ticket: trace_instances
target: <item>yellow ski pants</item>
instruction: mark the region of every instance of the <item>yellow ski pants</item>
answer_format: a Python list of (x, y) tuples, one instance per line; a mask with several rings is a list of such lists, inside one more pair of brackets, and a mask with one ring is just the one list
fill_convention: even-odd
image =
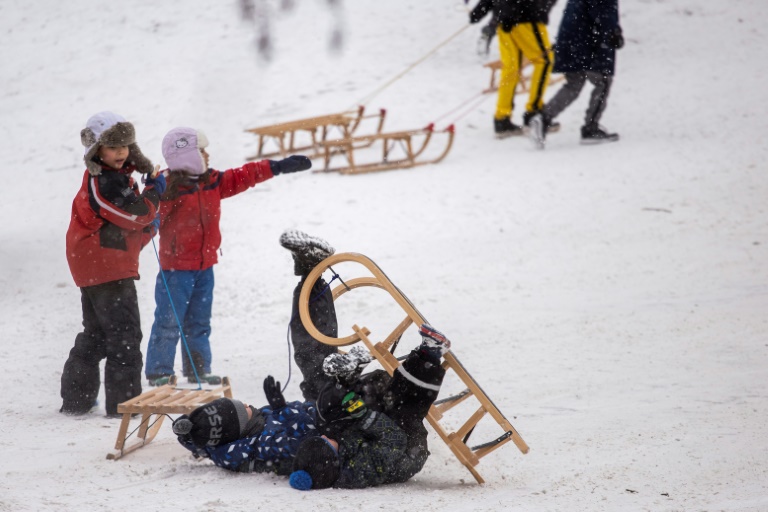
[(503, 31), (500, 25), (497, 29), (497, 34), (502, 65), (495, 118), (502, 119), (510, 116), (512, 112), (514, 96), (520, 73), (522, 57), (527, 58), (533, 64), (533, 72), (526, 111), (530, 112), (542, 109), (544, 96), (551, 72), (554, 59), (552, 48), (549, 41), (546, 25), (542, 23), (522, 23), (512, 27), (510, 32)]

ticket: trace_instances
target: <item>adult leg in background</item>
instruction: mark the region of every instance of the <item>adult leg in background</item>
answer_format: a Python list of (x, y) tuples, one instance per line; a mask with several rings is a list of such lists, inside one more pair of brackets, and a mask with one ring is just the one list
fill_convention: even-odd
[(595, 86), (590, 97), (589, 105), (586, 112), (585, 119), (585, 126), (597, 126), (602, 115), (607, 105), (607, 101), (612, 83), (612, 75), (591, 71), (587, 71), (584, 76)]
[(587, 73), (583, 71), (578, 72), (569, 72), (565, 73), (565, 82), (557, 92), (543, 108), (543, 113), (548, 120), (554, 119), (572, 103), (576, 100), (582, 90), (587, 78)]
[(548, 36), (546, 25), (542, 23), (522, 23), (514, 26), (509, 34), (513, 42), (520, 50), (525, 58), (529, 60), (533, 66), (533, 74), (532, 74), (528, 101), (526, 105), (526, 114), (542, 110), (544, 97), (551, 73), (554, 56)]
[(499, 120), (509, 118), (512, 113), (513, 101), (516, 87), (518, 82), (521, 62), (521, 52), (510, 32), (504, 32), (500, 25), (497, 29), (497, 36), (502, 67), (500, 71), (500, 78), (499, 83), (496, 109), (494, 119)]

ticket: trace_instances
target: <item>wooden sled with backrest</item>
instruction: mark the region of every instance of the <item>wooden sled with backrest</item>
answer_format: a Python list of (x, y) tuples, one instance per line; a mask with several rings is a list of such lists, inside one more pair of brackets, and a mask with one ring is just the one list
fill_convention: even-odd
[[(342, 174), (357, 174), (397, 169), (405, 169), (427, 164), (437, 163), (446, 157), (452, 146), (455, 130), (453, 125), (439, 131), (435, 130), (433, 123), (422, 129), (348, 137), (324, 141), (319, 144), (323, 149), (323, 168), (317, 172), (338, 172)], [(445, 137), (445, 146), (435, 154), (427, 155), (426, 150), (436, 134)], [(343, 163), (338, 166), (333, 166), (332, 161), (334, 157), (343, 157)], [(377, 146), (380, 152), (374, 151)]]
[[(174, 375), (168, 384), (151, 389), (132, 399), (118, 405), (118, 413), (123, 415), (118, 433), (114, 451), (108, 453), (107, 459), (116, 460), (148, 444), (155, 438), (161, 427), (166, 414), (189, 414), (197, 408), (219, 398), (225, 397), (232, 398), (232, 391), (228, 377), (223, 377), (221, 385), (208, 388), (183, 388), (177, 387), (177, 381)], [(128, 429), (134, 415), (139, 416), (140, 420), (136, 437), (130, 445), (126, 443), (135, 431), (129, 434)], [(152, 417), (156, 416), (155, 420), (151, 423)]]
[[(299, 310), (302, 323), (312, 337), (325, 344), (344, 347), (361, 341), (386, 371), (391, 375), (401, 363), (394, 353), (403, 334), (411, 327), (419, 328), (426, 320), (404, 294), (397, 288), (374, 262), (365, 256), (354, 253), (342, 253), (331, 256), (320, 263), (307, 277), (300, 293)], [(476, 468), (481, 459), (510, 441), (514, 443), (523, 454), (528, 452), (529, 448), (512, 425), (491, 400), (454, 354), (453, 349), (462, 347), (454, 341), (451, 351), (445, 354), (443, 365), (447, 372), (440, 394), (447, 390), (446, 382), (451, 378), (460, 388), (455, 394), (438, 398), (432, 406), (427, 416), (428, 422), (457, 458), (469, 471), (478, 483), (483, 484), (484, 480)], [(334, 338), (326, 336), (319, 331), (312, 322), (309, 311), (310, 292), (317, 281), (328, 268), (337, 276), (334, 265), (345, 265), (349, 263), (361, 265), (371, 275), (345, 280), (332, 290), (334, 302), (346, 292), (363, 287), (372, 287), (385, 290), (407, 315), (380, 341), (375, 343), (370, 339), (371, 331), (366, 327), (352, 325), (352, 333), (344, 337)], [(496, 437), (473, 446), (469, 444), (470, 438), (478, 427)], [(452, 428), (448, 425), (459, 420), (459, 428)]]
[(258, 136), (257, 152), (246, 159), (251, 160), (259, 160), (279, 156), (283, 158), (296, 153), (301, 153), (311, 158), (321, 155), (323, 151), (322, 142), (333, 136), (345, 139), (353, 136), (365, 119), (372, 119), (376, 120), (375, 134), (381, 133), (386, 115), (386, 109), (380, 109), (377, 114), (365, 115), (365, 107), (361, 106), (357, 109), (265, 126), (246, 129), (245, 131)]

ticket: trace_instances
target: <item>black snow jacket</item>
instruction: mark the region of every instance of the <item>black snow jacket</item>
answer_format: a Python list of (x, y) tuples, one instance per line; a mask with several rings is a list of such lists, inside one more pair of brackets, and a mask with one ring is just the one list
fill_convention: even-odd
[(556, 0), (481, 0), (470, 13), (470, 22), (473, 23), (479, 22), (487, 13), (492, 11), (496, 13), (503, 31), (508, 32), (516, 25), (523, 23), (548, 23), (548, 15)]
[(555, 44), (555, 61), (553, 72), (560, 73), (590, 71), (613, 75), (615, 71), (616, 49), (620, 47), (623, 40), (622, 31), (619, 23), (618, 0), (569, 0), (565, 8)]

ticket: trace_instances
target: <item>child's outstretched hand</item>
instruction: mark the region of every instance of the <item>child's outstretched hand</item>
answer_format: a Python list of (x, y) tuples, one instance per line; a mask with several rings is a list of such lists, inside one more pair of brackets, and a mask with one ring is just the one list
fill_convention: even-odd
[(297, 172), (310, 169), (312, 165), (311, 160), (305, 156), (301, 155), (292, 155), (280, 161), (269, 160), (271, 169), (274, 175)]
[(152, 187), (156, 190), (159, 196), (162, 196), (166, 188), (166, 182), (165, 177), (160, 171), (160, 166), (156, 165), (154, 170), (145, 180), (145, 185)]

